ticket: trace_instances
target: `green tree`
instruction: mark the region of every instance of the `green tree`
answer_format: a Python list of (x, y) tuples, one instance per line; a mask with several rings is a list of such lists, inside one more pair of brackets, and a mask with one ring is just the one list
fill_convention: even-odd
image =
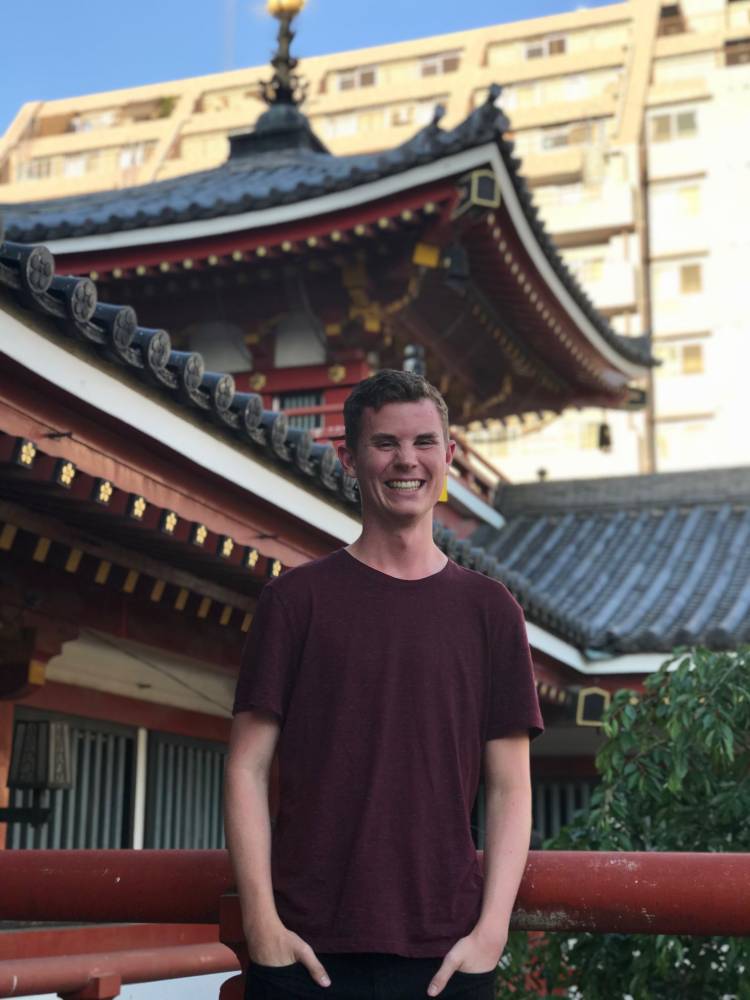
[[(595, 761), (602, 780), (593, 794), (590, 808), (544, 847), (561, 850), (749, 852), (750, 841), (750, 646), (736, 652), (716, 653), (704, 649), (680, 650), (644, 683), (644, 692), (618, 691), (602, 724), (607, 740)], [(503, 1000), (537, 1000), (541, 992), (587, 1000), (750, 1000), (750, 938), (735, 938), (575, 933), (534, 936), (511, 934), (497, 996)]]

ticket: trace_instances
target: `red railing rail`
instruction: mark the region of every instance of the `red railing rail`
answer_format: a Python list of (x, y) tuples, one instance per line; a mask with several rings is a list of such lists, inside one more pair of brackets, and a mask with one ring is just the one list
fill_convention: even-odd
[(89, 996), (108, 1000), (119, 995), (122, 985), (216, 973), (239, 971), (240, 965), (236, 954), (225, 945), (217, 942), (144, 949), (131, 949), (96, 953), (0, 961), (0, 998), (17, 997), (49, 993)]
[[(514, 909), (512, 927), (525, 930), (740, 936), (750, 935), (750, 854), (686, 853), (612, 853), (533, 851), (530, 856)], [(0, 851), (0, 921), (90, 922), (219, 923), (221, 940), (246, 963), (237, 896), (233, 895), (231, 871), (226, 851)], [(118, 996), (117, 976), (123, 982), (193, 975), (199, 953), (211, 956), (211, 961), (232, 961), (224, 945), (206, 944), (128, 952), (112, 952), (106, 956), (74, 956), (76, 982), (102, 983), (69, 990), (70, 978), (57, 985), (45, 980), (45, 990), (60, 992), (63, 985), (71, 998)], [(7, 973), (14, 974), (7, 961), (0, 964), (0, 997), (21, 996), (40, 991), (37, 980), (25, 979), (21, 993), (18, 978), (13, 992), (7, 992)], [(243, 997), (241, 975), (223, 984), (221, 998)], [(16, 963), (29, 978), (33, 967)], [(45, 963), (45, 958), (21, 960), (25, 963)]]

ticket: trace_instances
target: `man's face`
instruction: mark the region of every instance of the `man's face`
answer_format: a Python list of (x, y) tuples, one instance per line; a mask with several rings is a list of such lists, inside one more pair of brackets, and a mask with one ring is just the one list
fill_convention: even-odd
[(356, 453), (352, 454), (344, 445), (338, 449), (345, 472), (358, 478), (364, 516), (414, 521), (430, 513), (439, 498), (455, 448), (455, 442), (446, 442), (439, 413), (432, 400), (423, 399), (416, 402), (386, 404), (376, 411), (371, 408), (364, 409)]

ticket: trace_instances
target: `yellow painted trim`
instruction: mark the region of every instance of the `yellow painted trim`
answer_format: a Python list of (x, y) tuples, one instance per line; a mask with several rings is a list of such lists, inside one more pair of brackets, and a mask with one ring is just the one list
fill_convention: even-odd
[(435, 245), (420, 242), (416, 244), (413, 252), (412, 261), (415, 265), (436, 268), (440, 265), (440, 248)]
[(159, 602), (163, 595), (166, 585), (166, 581), (160, 579), (155, 581), (150, 594), (150, 600), (154, 602)]
[(204, 596), (201, 600), (197, 612), (197, 617), (204, 619), (208, 616), (212, 603), (211, 598)]
[(181, 611), (185, 609), (190, 593), (187, 588), (180, 588), (175, 600), (174, 607), (176, 610)]
[(18, 529), (16, 525), (5, 523), (0, 534), (0, 550), (9, 551), (12, 547), (17, 534)]
[(79, 568), (83, 553), (80, 549), (73, 548), (71, 549), (65, 564), (65, 570), (70, 573), (75, 573)]
[(46, 681), (46, 663), (40, 660), (33, 659), (29, 662), (27, 678), (29, 683), (40, 687), (44, 685)]
[(122, 587), (123, 592), (128, 594), (133, 593), (136, 587), (140, 574), (137, 570), (129, 570)]
[(98, 566), (94, 579), (97, 584), (103, 585), (107, 583), (112, 566), (111, 562), (106, 560), (101, 560)]
[(48, 555), (51, 544), (51, 539), (44, 537), (39, 537), (32, 558), (35, 562), (44, 563)]
[(219, 618), (220, 625), (225, 626), (229, 623), (234, 609), (231, 605), (225, 605), (221, 613), (220, 620)]

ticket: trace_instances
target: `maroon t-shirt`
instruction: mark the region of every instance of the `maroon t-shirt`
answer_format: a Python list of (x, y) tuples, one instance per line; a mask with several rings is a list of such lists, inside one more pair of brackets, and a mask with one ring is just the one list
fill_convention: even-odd
[(470, 813), (480, 779), (483, 742), (527, 729), (534, 737), (543, 729), (521, 608), (503, 585), (451, 561), (437, 574), (418, 580), (401, 580), (375, 570), (342, 550), (289, 571), (264, 587), (244, 651), (233, 711), (255, 708), (271, 711), (282, 723), (279, 745), (280, 807), (272, 838), (272, 884), (280, 920), (319, 952), (385, 952), (412, 957), (441, 957), (474, 926), (480, 915), (483, 880), (470, 830)]

